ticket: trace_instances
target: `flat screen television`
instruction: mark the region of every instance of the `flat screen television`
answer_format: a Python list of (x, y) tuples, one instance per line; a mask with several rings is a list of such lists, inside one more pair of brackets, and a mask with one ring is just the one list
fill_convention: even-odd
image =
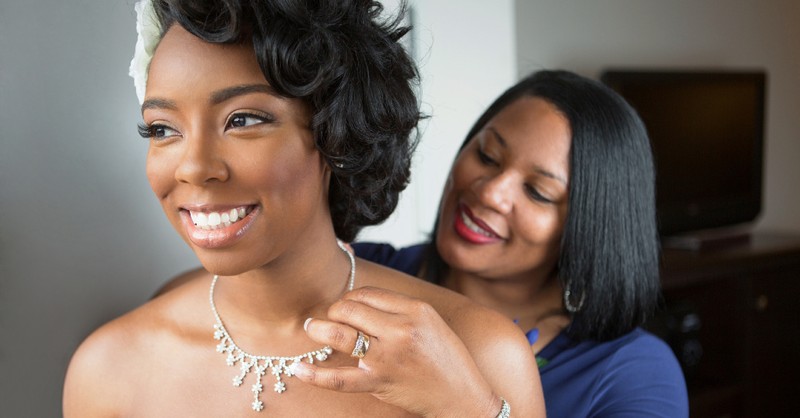
[(664, 236), (746, 223), (754, 220), (761, 210), (762, 198), (763, 148), (766, 74), (762, 71), (674, 71), (608, 70), (601, 75), (601, 80), (625, 98), (636, 110), (644, 122), (649, 134), (656, 164), (657, 208), (660, 234)]

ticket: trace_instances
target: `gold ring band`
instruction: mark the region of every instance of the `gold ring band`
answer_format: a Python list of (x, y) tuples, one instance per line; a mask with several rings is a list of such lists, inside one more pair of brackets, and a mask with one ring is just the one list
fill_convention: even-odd
[(353, 350), (351, 354), (351, 357), (362, 359), (365, 356), (369, 348), (370, 343), (370, 339), (367, 335), (360, 331), (358, 331), (357, 339)]

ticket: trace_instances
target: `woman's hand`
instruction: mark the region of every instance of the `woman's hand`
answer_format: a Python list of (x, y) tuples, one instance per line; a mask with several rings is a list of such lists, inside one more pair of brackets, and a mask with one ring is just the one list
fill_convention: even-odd
[(319, 387), (342, 392), (367, 392), (385, 402), (426, 417), (494, 417), (500, 411), (501, 401), (483, 377), (464, 344), (429, 304), (385, 289), (365, 287), (349, 292), (328, 310), (328, 320), (314, 319), (306, 322), (306, 331), (312, 339), (349, 355), (353, 351), (359, 330), (370, 337), (369, 348), (356, 367), (344, 367), (332, 368), (304, 363), (295, 369), (296, 376), (305, 382)]

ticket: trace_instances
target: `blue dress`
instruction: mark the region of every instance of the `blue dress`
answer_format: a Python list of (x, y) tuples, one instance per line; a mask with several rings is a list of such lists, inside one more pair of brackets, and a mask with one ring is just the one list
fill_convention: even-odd
[[(589, 341), (575, 342), (564, 331), (540, 351), (537, 357), (548, 417), (654, 417), (675, 418), (688, 417), (688, 400), (685, 382), (680, 366), (671, 350), (662, 340), (640, 328), (636, 329), (612, 341)], [(414, 275), (419, 272), (425, 252), (425, 243), (397, 250), (386, 244), (358, 243), (352, 246), (359, 257)]]

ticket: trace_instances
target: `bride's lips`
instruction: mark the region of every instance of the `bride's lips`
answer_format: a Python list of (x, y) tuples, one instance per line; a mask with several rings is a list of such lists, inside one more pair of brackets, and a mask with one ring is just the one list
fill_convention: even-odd
[(456, 234), (468, 242), (475, 244), (486, 244), (498, 242), (504, 239), (488, 225), (480, 219), (475, 217), (471, 211), (466, 205), (462, 203), (457, 206), (455, 213), (454, 227)]
[(215, 249), (230, 246), (243, 237), (260, 213), (260, 206), (256, 205), (214, 206), (191, 206), (187, 205), (180, 208), (180, 217), (189, 239), (196, 246), (207, 249)]

